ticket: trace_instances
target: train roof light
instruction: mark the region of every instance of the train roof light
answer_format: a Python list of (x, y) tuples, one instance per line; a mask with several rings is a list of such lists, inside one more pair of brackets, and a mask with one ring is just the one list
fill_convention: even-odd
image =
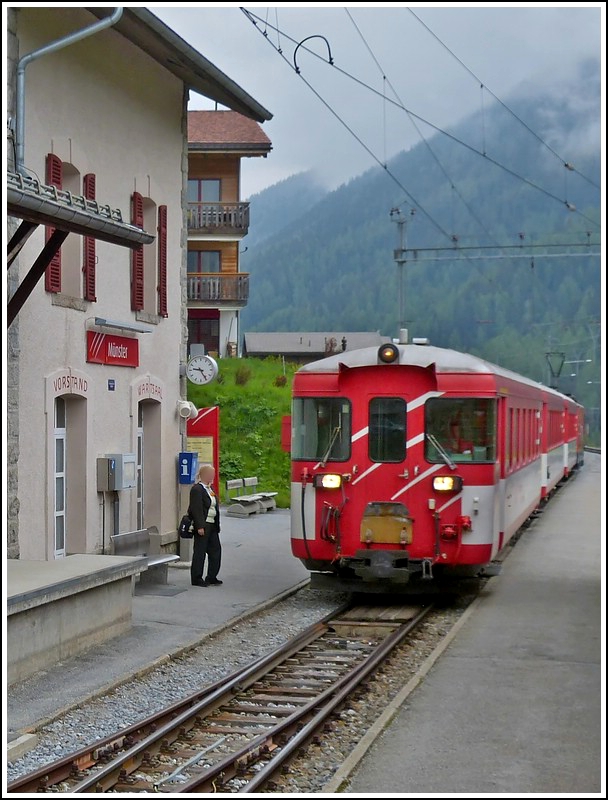
[(382, 363), (393, 363), (399, 361), (399, 349), (397, 345), (390, 343), (388, 343), (381, 346), (378, 351), (378, 361)]

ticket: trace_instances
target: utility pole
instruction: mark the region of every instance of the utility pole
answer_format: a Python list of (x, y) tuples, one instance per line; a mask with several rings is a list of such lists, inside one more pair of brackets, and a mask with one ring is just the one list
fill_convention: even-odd
[[(390, 210), (390, 217), (392, 221), (396, 222), (399, 228), (399, 247), (394, 250), (394, 259), (398, 267), (399, 289), (399, 312), (398, 333), (400, 340), (402, 335), (402, 331), (405, 331), (404, 272), (406, 261), (406, 228), (408, 220), (402, 213), (400, 208), (395, 207)], [(416, 213), (413, 207), (410, 211), (411, 218)]]

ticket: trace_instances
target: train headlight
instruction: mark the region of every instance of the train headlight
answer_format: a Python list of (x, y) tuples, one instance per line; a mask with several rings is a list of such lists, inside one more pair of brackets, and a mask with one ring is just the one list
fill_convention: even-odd
[(448, 475), (443, 476), (435, 476), (433, 479), (433, 490), (440, 492), (459, 492), (462, 488), (462, 479), (460, 476)]
[(338, 474), (325, 473), (327, 474), (318, 474), (314, 476), (313, 485), (315, 488), (334, 489), (339, 489), (342, 484), (342, 476)]
[(389, 343), (381, 346), (378, 351), (378, 361), (384, 363), (391, 363), (398, 362), (399, 358), (399, 348), (394, 344)]

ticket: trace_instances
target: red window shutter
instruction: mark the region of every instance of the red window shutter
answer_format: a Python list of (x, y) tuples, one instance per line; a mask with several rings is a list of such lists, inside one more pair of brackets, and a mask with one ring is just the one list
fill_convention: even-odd
[(158, 290), (158, 314), (163, 317), (168, 317), (167, 296), (167, 206), (163, 205), (158, 207), (158, 273), (159, 277)]
[[(92, 237), (84, 237), (83, 250), (84, 299), (92, 302), (96, 302), (96, 240)], [(83, 179), (83, 191), (84, 197), (88, 200), (96, 200), (96, 175), (91, 173), (85, 175)]]
[[(132, 250), (131, 303), (132, 310), (143, 310), (144, 306), (144, 255), (143, 244), (139, 247)], [(131, 220), (133, 225), (143, 229), (144, 220), (143, 203), (143, 198), (140, 193), (134, 192), (132, 196), (132, 209)]]
[[(59, 250), (51, 261), (45, 272), (45, 287), (46, 291), (56, 293), (61, 292), (61, 250)], [(62, 161), (55, 154), (49, 153), (46, 159), (46, 184), (55, 186), (60, 189), (62, 188)], [(45, 230), (45, 240), (48, 241), (55, 229), (51, 227), (47, 226)]]

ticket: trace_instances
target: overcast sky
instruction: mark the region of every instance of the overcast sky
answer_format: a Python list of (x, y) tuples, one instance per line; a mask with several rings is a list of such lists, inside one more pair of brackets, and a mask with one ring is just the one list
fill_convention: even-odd
[[(604, 3), (539, 5), (512, 3), (487, 6), (451, 4), (355, 4), (351, 5), (283, 3), (271, 7), (254, 5), (244, 7), (259, 19), (256, 27), (236, 4), (145, 5), (274, 115), (262, 126), (274, 146), (267, 159), (243, 159), (241, 192), (243, 199), (292, 174), (311, 169), (333, 188), (420, 141), (434, 132), (417, 118), (415, 127), (408, 115), (382, 97), (397, 101), (419, 117), (443, 129), (494, 101), (486, 89), (508, 104), (509, 93), (525, 85), (533, 91), (557, 89), (576, 74), (581, 61), (604, 54)], [(190, 109), (213, 108), (204, 97), (191, 94)], [(313, 36), (299, 48), (295, 58), (300, 74), (294, 70), (294, 51), (298, 42)], [(330, 52), (335, 66), (327, 64)]]

